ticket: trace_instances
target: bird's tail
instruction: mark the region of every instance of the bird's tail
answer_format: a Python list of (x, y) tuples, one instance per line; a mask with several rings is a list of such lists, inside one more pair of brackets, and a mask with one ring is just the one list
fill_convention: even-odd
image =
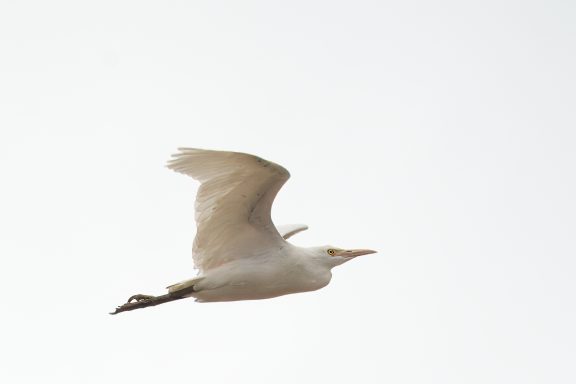
[(197, 276), (197, 277), (177, 283), (171, 285), (167, 287), (169, 293), (173, 294), (177, 294), (181, 295), (183, 292), (190, 293), (194, 291), (193, 289), (194, 285), (204, 279), (204, 276)]

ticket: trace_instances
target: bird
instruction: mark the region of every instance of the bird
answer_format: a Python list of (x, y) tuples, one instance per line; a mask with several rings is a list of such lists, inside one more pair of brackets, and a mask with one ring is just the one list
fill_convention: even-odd
[(191, 177), (200, 182), (195, 201), (195, 219), (197, 228), (192, 251), (193, 260), (197, 275), (190, 279), (168, 286), (166, 294), (158, 296), (139, 294), (131, 296), (124, 305), (118, 306), (112, 314), (153, 306), (186, 298), (193, 298), (198, 302), (219, 302), (267, 299), (284, 295), (318, 290), (328, 285), (332, 277), (332, 269), (360, 256), (377, 252), (370, 249), (345, 249), (332, 246), (300, 247), (286, 241), (296, 234), (309, 228), (303, 224), (296, 224), (275, 226), (271, 217), (271, 209), (276, 195), (291, 175), (285, 168), (275, 163), (247, 153), (189, 148), (179, 148), (167, 165), (169, 169)]

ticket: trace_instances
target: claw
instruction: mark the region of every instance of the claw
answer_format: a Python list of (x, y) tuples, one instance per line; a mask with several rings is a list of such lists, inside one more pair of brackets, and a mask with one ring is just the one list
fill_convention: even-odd
[(155, 296), (139, 294), (137, 294), (132, 296), (128, 299), (127, 304), (132, 302), (133, 300), (137, 302), (154, 299), (155, 297)]
[[(145, 301), (147, 300), (143, 298), (137, 299), (139, 298), (134, 298), (135, 301), (136, 299), (136, 302), (132, 303), (129, 301), (121, 305), (116, 307), (115, 311), (110, 313), (111, 314), (116, 314), (124, 311), (129, 310), (136, 308), (138, 308), (138, 303)], [(133, 300), (132, 296), (129, 300)]]

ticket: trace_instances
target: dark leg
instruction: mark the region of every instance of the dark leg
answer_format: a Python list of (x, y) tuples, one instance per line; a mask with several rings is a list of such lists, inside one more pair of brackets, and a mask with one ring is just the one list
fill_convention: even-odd
[(148, 307), (157, 305), (185, 298), (190, 293), (194, 292), (194, 287), (188, 287), (188, 288), (178, 291), (159, 296), (155, 296), (145, 295), (139, 294), (131, 296), (126, 303), (116, 308), (114, 312), (109, 314), (115, 314), (136, 309)]
[[(148, 307), (157, 305), (176, 300), (184, 298), (181, 296), (176, 296), (169, 294), (159, 296), (139, 295), (135, 295), (129, 298), (128, 302), (116, 308), (114, 312), (109, 314), (115, 314), (136, 309)], [(133, 302), (132, 300), (137, 300)]]

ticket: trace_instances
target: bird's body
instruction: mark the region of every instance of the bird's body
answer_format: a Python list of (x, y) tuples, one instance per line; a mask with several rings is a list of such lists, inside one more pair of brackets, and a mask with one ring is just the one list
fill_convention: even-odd
[(201, 182), (195, 203), (197, 228), (193, 249), (193, 259), (199, 274), (194, 278), (168, 286), (168, 294), (160, 296), (135, 295), (125, 304), (117, 308), (116, 313), (159, 304), (192, 296), (201, 302), (265, 299), (293, 293), (317, 290), (327, 285), (331, 279), (331, 269), (357, 256), (375, 252), (370, 250), (345, 250), (329, 246), (304, 248), (296, 246), (286, 241), (289, 237), (308, 228), (304, 225), (292, 225), (277, 227), (272, 222), (270, 212), (276, 194), (289, 177), (288, 171), (279, 165), (249, 154), (184, 148), (169, 162), (168, 167), (178, 172), (188, 175)]
[(232, 261), (190, 280), (169, 287), (169, 291), (176, 292), (180, 289), (193, 285), (195, 291), (188, 295), (201, 302), (227, 301), (265, 299), (293, 293), (317, 290), (327, 285), (330, 281), (332, 275), (330, 269), (326, 265), (309, 262), (312, 257), (307, 249), (290, 245), (258, 255)]

